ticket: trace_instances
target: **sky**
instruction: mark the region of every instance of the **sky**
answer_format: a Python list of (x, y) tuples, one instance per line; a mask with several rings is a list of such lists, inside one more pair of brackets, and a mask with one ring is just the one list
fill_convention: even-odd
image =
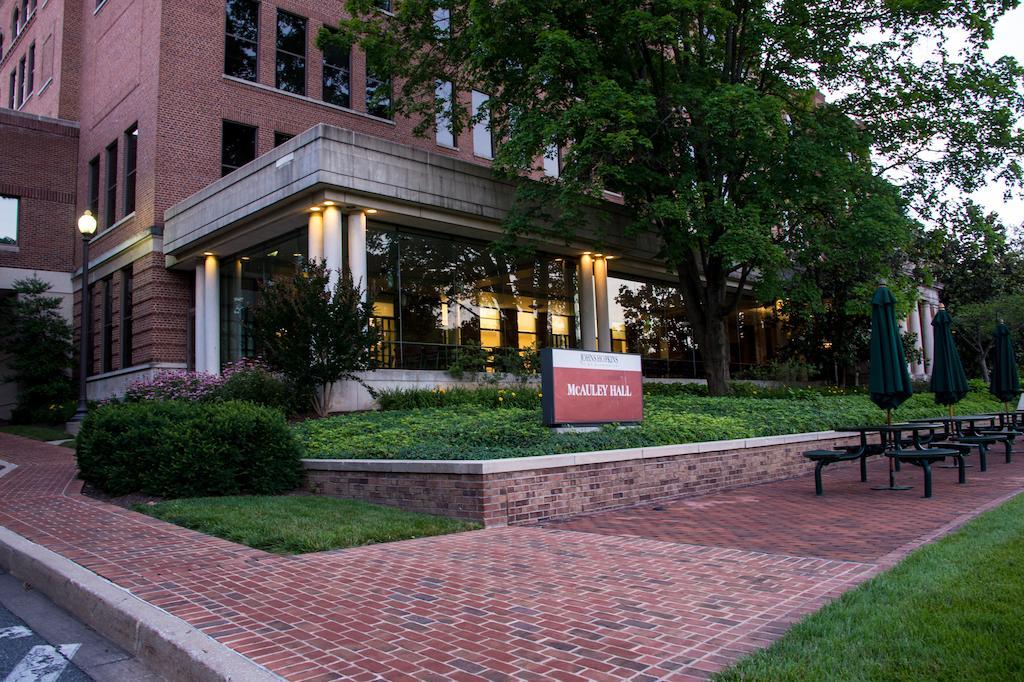
[[(990, 43), (986, 56), (991, 61), (1005, 55), (1013, 56), (1020, 62), (1024, 63), (1024, 6), (1020, 6), (1004, 15), (997, 24), (994, 39)], [(1012, 228), (1020, 228), (1024, 222), (1024, 199), (1017, 197), (1008, 202), (1003, 199), (1004, 188), (1001, 184), (994, 183), (970, 196), (989, 211), (996, 211), (1007, 225)], [(1024, 232), (1018, 229), (1018, 233)]]

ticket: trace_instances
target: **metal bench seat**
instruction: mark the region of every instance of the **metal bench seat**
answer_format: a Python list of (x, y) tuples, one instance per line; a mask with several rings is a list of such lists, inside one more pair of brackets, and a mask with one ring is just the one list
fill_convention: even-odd
[(892, 458), (898, 462), (905, 462), (922, 468), (924, 476), (924, 498), (932, 498), (932, 474), (931, 467), (932, 463), (943, 460), (947, 457), (954, 457), (961, 456), (960, 450), (951, 448), (928, 448), (926, 449), (903, 449), (892, 451), (886, 451), (885, 455)]
[(815, 468), (815, 492), (817, 496), (823, 496), (823, 488), (821, 471), (826, 466), (839, 462), (862, 459), (862, 480), (866, 480), (866, 473), (864, 469), (864, 457), (859, 446), (850, 446), (840, 450), (814, 450), (803, 452), (804, 457), (816, 463)]

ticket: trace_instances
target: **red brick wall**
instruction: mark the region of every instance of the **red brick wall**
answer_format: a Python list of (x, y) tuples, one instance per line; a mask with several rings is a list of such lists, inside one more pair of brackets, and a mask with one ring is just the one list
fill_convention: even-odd
[[(445, 474), (316, 470), (316, 460), (307, 460), (306, 485), (314, 493), (396, 506), (411, 511), (442, 515), (481, 522), (488, 526), (514, 525), (602, 510), (622, 508), (663, 499), (698, 495), (811, 473), (814, 465), (801, 456), (804, 451), (857, 443), (857, 438), (827, 438), (817, 441), (642, 459), (492, 474)], [(857, 466), (856, 462), (832, 466)]]
[(30, 45), (35, 44), (36, 50), (34, 90), (19, 111), (50, 117), (76, 120), (78, 111), (79, 62), (77, 57), (79, 46), (77, 29), (83, 0), (50, 0), (44, 5), (41, 0), (36, 0), (36, 10), (16, 40), (11, 31), (11, 19), (14, 6), (22, 0), (0, 0), (0, 28), (4, 36), (4, 53), (0, 60), (0, 106), (7, 107), (9, 92), (9, 76), (23, 55), (27, 57)]
[(9, 267), (67, 272), (71, 270), (78, 241), (75, 228), (74, 186), (77, 162), (78, 128), (67, 122), (48, 120), (0, 109), (0, 194), (20, 197), (18, 250), (0, 250), (0, 267)]

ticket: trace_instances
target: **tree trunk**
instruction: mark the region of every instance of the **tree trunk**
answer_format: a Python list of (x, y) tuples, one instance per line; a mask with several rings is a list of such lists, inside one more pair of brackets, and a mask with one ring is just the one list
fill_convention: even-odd
[(712, 396), (722, 396), (731, 394), (730, 383), (730, 348), (727, 327), (726, 314), (721, 314), (705, 321), (706, 330), (700, 342), (705, 374), (708, 386), (708, 393)]
[(721, 396), (730, 394), (730, 348), (727, 327), (729, 308), (726, 303), (726, 278), (722, 276), (716, 277), (712, 275), (703, 278), (691, 267), (682, 264), (677, 268), (681, 292), (686, 308), (686, 314), (701, 353), (705, 377), (707, 381), (709, 395)]

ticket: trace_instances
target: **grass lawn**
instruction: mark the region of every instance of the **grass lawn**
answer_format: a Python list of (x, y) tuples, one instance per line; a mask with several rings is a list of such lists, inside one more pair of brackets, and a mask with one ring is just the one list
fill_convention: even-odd
[(1021, 635), (1024, 618), (1024, 496), (1020, 496), (970, 523), (956, 533), (919, 550), (890, 571), (871, 580), (800, 622), (772, 647), (754, 654), (713, 678), (719, 682), (738, 680), (921, 680), (1024, 680), (1024, 639)]
[[(785, 397), (708, 397), (683, 393), (645, 395), (645, 421), (638, 429), (606, 429), (591, 433), (555, 433), (541, 424), (540, 405), (507, 407), (468, 404), (349, 414), (299, 423), (294, 430), (311, 458), (417, 459), (479, 459), (529, 456), (754, 437), (826, 430), (845, 425), (884, 422), (885, 416), (864, 394), (838, 395), (804, 390)], [(896, 421), (945, 415), (945, 408), (935, 404), (931, 394), (916, 394), (894, 413)], [(974, 414), (1002, 410), (1002, 405), (986, 393), (972, 392), (959, 405), (959, 414)]]
[(62, 428), (57, 426), (45, 425), (6, 425), (0, 427), (0, 433), (5, 433), (43, 441), (59, 440), (73, 438)]
[(284, 554), (314, 552), (458, 532), (480, 528), (478, 524), (422, 514), (411, 513), (388, 507), (356, 501), (316, 496), (238, 496), (228, 497), (180, 499), (133, 507), (138, 511), (169, 522), (265, 551)]

